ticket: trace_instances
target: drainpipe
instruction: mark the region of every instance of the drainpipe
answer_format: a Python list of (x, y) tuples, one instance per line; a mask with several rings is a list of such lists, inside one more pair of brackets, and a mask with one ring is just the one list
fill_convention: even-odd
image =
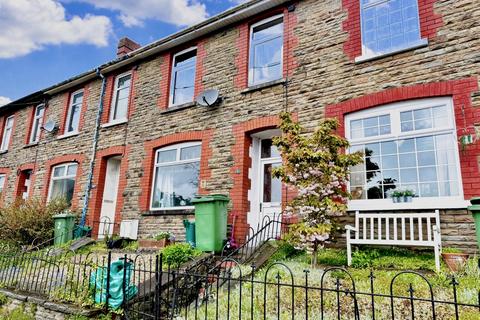
[(93, 173), (98, 142), (98, 138), (100, 129), (101, 121), (104, 105), (104, 98), (106, 86), (106, 79), (104, 75), (100, 71), (98, 68), (96, 71), (98, 77), (102, 78), (102, 84), (99, 104), (96, 119), (92, 148), (92, 155), (90, 160), (88, 176), (84, 196), (84, 201), (80, 223), (80, 227), (83, 227), (85, 225), (89, 202), (90, 194), (92, 187), (93, 177)]

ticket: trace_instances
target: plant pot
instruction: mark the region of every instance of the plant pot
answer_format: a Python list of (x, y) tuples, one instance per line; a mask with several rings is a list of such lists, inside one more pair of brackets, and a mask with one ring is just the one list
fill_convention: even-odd
[(157, 250), (167, 246), (170, 244), (170, 240), (168, 239), (155, 240), (153, 239), (139, 239), (138, 242), (140, 248), (145, 249), (152, 249)]
[(399, 201), (398, 197), (392, 197), (393, 204), (394, 203), (398, 203)]
[(464, 266), (469, 256), (468, 254), (462, 253), (442, 253), (442, 257), (444, 261), (452, 272), (456, 272)]
[(403, 203), (404, 201), (404, 197), (398, 197), (397, 199), (399, 200), (396, 202), (400, 203)]
[(411, 196), (405, 196), (404, 198), (404, 202), (409, 203), (413, 201), (413, 197)]

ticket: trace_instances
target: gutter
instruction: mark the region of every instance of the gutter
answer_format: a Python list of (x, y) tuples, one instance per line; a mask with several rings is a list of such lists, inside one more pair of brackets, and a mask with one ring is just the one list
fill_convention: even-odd
[(138, 61), (197, 39), (221, 29), (242, 21), (248, 18), (291, 1), (292, 0), (254, 0), (233, 8), (191, 27), (178, 32), (131, 52), (123, 57), (101, 65), (97, 68), (45, 89), (44, 93), (48, 95), (53, 95), (93, 79), (97, 77), (97, 69), (103, 74), (111, 72)]

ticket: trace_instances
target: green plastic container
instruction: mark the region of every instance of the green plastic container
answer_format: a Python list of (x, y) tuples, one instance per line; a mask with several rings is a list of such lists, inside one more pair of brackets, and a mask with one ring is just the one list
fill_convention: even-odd
[(195, 239), (195, 221), (183, 220), (184, 228), (185, 226), (186, 238), (186, 242), (190, 244), (190, 245), (194, 247), (196, 246)]
[(227, 207), (230, 200), (226, 195), (210, 195), (208, 196), (198, 197), (192, 200), (195, 207), (195, 217), (196, 223), (195, 227), (196, 233), (195, 237), (196, 241), (196, 246), (199, 250), (207, 252), (221, 252), (227, 237)]
[(54, 245), (58, 245), (66, 243), (73, 239), (73, 235), (75, 227), (75, 215), (70, 214), (65, 214), (54, 215), (54, 227), (55, 225), (54, 234)]
[(468, 210), (471, 211), (472, 215), (474, 219), (476, 231), (477, 244), (480, 250), (480, 197), (475, 197), (470, 200), (470, 201), (472, 205), (468, 207)]

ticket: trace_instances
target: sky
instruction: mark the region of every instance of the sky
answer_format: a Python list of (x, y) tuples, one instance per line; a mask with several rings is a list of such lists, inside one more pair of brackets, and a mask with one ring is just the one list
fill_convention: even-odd
[(247, 0), (0, 0), (0, 75), (0, 106), (39, 90), (43, 89), (81, 73), (92, 69), (115, 58), (118, 39), (127, 36), (143, 46), (208, 18)]

